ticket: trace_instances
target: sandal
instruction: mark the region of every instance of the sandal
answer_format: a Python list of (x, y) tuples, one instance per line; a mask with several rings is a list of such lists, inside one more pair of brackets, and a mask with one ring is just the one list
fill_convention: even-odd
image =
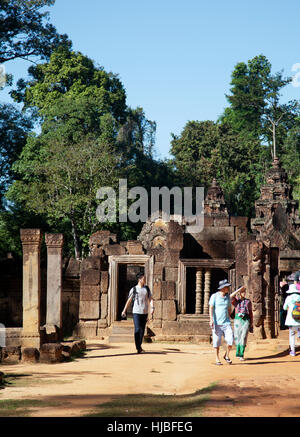
[(225, 353), (224, 357), (223, 357), (228, 364), (232, 364), (232, 362), (229, 357), (225, 356), (227, 355)]
[(215, 361), (217, 362), (214, 364), (218, 365), (222, 365), (223, 364), (219, 361)]

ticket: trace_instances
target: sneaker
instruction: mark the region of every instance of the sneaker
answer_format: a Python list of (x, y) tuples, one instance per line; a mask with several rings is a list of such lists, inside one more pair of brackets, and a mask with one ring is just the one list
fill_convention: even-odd
[(291, 351), (290, 352), (289, 354), (294, 357), (296, 356), (295, 352)]

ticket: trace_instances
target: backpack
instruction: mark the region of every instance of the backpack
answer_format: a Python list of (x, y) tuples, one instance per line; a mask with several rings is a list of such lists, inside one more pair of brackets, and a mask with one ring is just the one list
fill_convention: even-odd
[(297, 322), (300, 322), (300, 301), (296, 301), (293, 306), (291, 314), (293, 319)]
[[(133, 304), (136, 297), (137, 294), (136, 287), (135, 285), (133, 288), (133, 298), (132, 302)], [(148, 286), (146, 285), (143, 287), (146, 288), (147, 291), (148, 299), (150, 298), (150, 290)]]

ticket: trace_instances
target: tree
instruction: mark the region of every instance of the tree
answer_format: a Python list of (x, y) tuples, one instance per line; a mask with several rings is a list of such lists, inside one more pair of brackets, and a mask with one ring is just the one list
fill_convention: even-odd
[(215, 176), (223, 189), (230, 213), (234, 215), (252, 215), (254, 202), (258, 194), (258, 179), (261, 174), (260, 169), (262, 165), (259, 151), (261, 147), (259, 141), (252, 138), (247, 138), (236, 133), (228, 123), (215, 123), (211, 121), (190, 121), (186, 125), (180, 136), (173, 135), (171, 152), (175, 156), (173, 161), (176, 171), (176, 177), (182, 186), (203, 186), (207, 189)]
[(13, 166), (18, 178), (9, 189), (7, 195), (8, 199), (23, 205), (27, 211), (45, 216), (49, 224), (55, 226), (61, 221), (63, 226), (65, 222), (69, 223), (72, 233), (76, 258), (80, 258), (83, 244), (83, 237), (94, 231), (98, 223), (96, 217), (96, 193), (99, 188), (104, 185), (114, 186), (116, 182), (116, 169), (118, 157), (107, 142), (101, 138), (87, 137), (77, 142), (67, 143), (63, 140), (54, 139), (43, 144), (43, 138), (36, 137), (32, 134), (22, 152), (20, 158)]
[(49, 17), (49, 12), (41, 10), (46, 6), (50, 6), (54, 4), (55, 0), (0, 0), (0, 64), (17, 58), (21, 58), (29, 60), (33, 57), (38, 57), (42, 59), (48, 59), (54, 48), (62, 44), (70, 47), (71, 43), (68, 39), (67, 35), (59, 35), (54, 26), (48, 23)]
[[(124, 122), (126, 117), (126, 94), (122, 84), (116, 75), (107, 72), (101, 67), (96, 67), (91, 59), (78, 52), (71, 51), (64, 46), (60, 46), (51, 54), (49, 62), (32, 66), (28, 69), (31, 79), (26, 82), (22, 80), (18, 81), (17, 88), (11, 94), (16, 101), (24, 103), (24, 110), (29, 109), (39, 116), (40, 122), (45, 123), (44, 128), (53, 129), (53, 123), (58, 126), (64, 126), (67, 132), (71, 136), (75, 124), (77, 128), (83, 123), (83, 128), (87, 131), (99, 130), (99, 121), (101, 116), (107, 113), (111, 113), (117, 122)], [(73, 108), (67, 109), (74, 102), (75, 110), (72, 117)]]
[(12, 163), (17, 160), (25, 144), (28, 133), (31, 127), (31, 123), (29, 119), (20, 113), (20, 111), (10, 104), (0, 104), (0, 210), (3, 205), (3, 196), (9, 185), (13, 180), (14, 174), (12, 170)]

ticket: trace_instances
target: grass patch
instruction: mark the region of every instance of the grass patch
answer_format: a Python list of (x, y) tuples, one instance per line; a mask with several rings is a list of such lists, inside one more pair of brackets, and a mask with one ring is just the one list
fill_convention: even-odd
[(134, 395), (120, 396), (109, 402), (97, 405), (95, 410), (83, 417), (178, 417), (201, 416), (205, 403), (209, 398), (209, 393), (216, 388), (216, 382), (189, 395), (139, 395)]
[(63, 404), (59, 402), (44, 402), (40, 400), (36, 399), (23, 399), (19, 400), (11, 399), (6, 400), (0, 400), (0, 417), (29, 417), (32, 411), (32, 408), (40, 408), (52, 406), (58, 406)]
[(2, 384), (2, 388), (9, 387), (9, 386), (14, 387), (31, 387), (43, 385), (56, 384), (65, 384), (70, 383), (73, 381), (63, 380), (58, 380), (54, 378), (53, 379), (41, 378), (35, 378), (30, 374), (19, 374), (9, 373), (4, 375)]

